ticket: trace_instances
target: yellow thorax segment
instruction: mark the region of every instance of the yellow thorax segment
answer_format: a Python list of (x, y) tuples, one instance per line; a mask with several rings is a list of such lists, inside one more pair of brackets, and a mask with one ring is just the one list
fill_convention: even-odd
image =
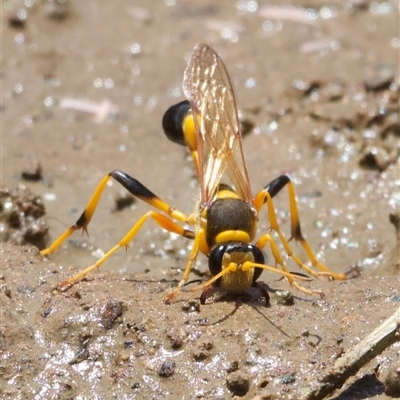
[(228, 190), (223, 189), (225, 190), (220, 190), (217, 194), (217, 198), (220, 199), (240, 199), (240, 197), (232, 190)]
[(243, 231), (237, 230), (229, 230), (219, 233), (215, 239), (215, 243), (217, 244), (221, 243), (236, 242), (250, 243), (250, 238), (249, 234)]

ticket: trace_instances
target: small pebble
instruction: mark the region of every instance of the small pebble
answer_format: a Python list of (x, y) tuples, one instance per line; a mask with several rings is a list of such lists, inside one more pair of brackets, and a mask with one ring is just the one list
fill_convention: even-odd
[(390, 369), (386, 377), (384, 382), (385, 392), (386, 395), (394, 397), (400, 397), (400, 363), (398, 363), (398, 364)]
[(15, 29), (24, 29), (26, 25), (26, 11), (22, 9), (15, 13), (11, 13), (8, 17), (8, 22), (9, 26)]
[(30, 164), (22, 171), (21, 176), (24, 180), (29, 181), (39, 181), (43, 179), (43, 168), (40, 162), (36, 162), (38, 163), (32, 163)]
[(238, 361), (232, 361), (229, 365), (227, 369), (227, 372), (230, 373), (237, 371), (239, 369), (239, 365)]
[(115, 300), (110, 300), (107, 304), (102, 316), (101, 321), (102, 325), (107, 329), (111, 329), (113, 325), (117, 318), (121, 316), (123, 311), (123, 304), (121, 301)]
[(366, 168), (373, 169), (381, 171), (385, 170), (391, 162), (390, 158), (386, 150), (382, 148), (378, 147), (367, 147), (364, 151), (364, 153), (359, 162), (360, 166)]
[(239, 371), (235, 371), (228, 375), (227, 380), (226, 378), (227, 386), (228, 390), (234, 394), (235, 395), (240, 396), (244, 396), (249, 391), (250, 385), (248, 377)]
[(185, 302), (182, 306), (182, 310), (188, 312), (192, 312), (194, 311), (199, 312), (200, 310), (200, 303), (197, 301), (193, 300), (191, 301)]
[(290, 373), (283, 375), (281, 378), (282, 383), (285, 384), (289, 384), (295, 382), (295, 374), (293, 373)]
[(281, 291), (280, 290), (275, 292), (275, 300), (276, 304), (281, 305), (293, 305), (294, 303), (294, 299), (293, 294), (289, 291), (285, 290)]
[(368, 79), (364, 81), (364, 86), (366, 91), (377, 91), (384, 90), (389, 88), (394, 79), (393, 75), (390, 73), (386, 71), (382, 71), (382, 73), (380, 73), (371, 78)]
[(193, 357), (195, 361), (203, 361), (210, 357), (210, 352), (202, 348), (199, 348), (193, 352)]
[(47, 309), (42, 312), (41, 315), (43, 318), (47, 318), (50, 314), (52, 310), (51, 306), (50, 308)]
[(183, 344), (183, 340), (182, 336), (178, 335), (172, 335), (174, 336), (170, 336), (171, 346), (173, 349), (177, 349), (181, 348)]
[(136, 389), (140, 388), (140, 383), (138, 382), (136, 382), (132, 384), (131, 387), (132, 389)]
[(164, 362), (160, 368), (159, 372), (159, 376), (164, 377), (169, 377), (173, 375), (175, 371), (176, 365), (175, 361), (171, 360), (168, 360)]

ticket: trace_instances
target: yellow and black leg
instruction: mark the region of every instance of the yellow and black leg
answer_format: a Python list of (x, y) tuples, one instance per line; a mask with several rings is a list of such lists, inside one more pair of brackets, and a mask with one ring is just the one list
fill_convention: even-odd
[[(282, 175), (274, 180), (258, 193), (253, 200), (254, 207), (259, 211), (263, 204), (267, 203), (268, 213), (272, 230), (277, 233), (283, 245), (288, 256), (295, 261), (298, 266), (309, 274), (316, 277), (320, 275), (326, 275), (332, 279), (341, 280), (346, 280), (346, 275), (330, 271), (325, 265), (318, 261), (308, 242), (302, 235), (294, 187), (288, 176)], [(288, 241), (281, 231), (278, 224), (272, 198), (286, 186), (288, 188), (289, 196), (289, 202), (291, 225), (291, 236)], [(316, 272), (302, 262), (298, 256), (294, 254), (288, 242), (293, 239), (300, 242), (313, 266), (317, 268), (320, 272)]]
[(139, 220), (121, 240), (95, 263), (67, 280), (64, 281), (59, 284), (58, 289), (64, 290), (83, 278), (90, 273), (98, 268), (119, 249), (123, 247), (127, 248), (129, 244), (137, 234), (142, 227), (144, 223), (148, 218), (152, 218), (157, 224), (166, 230), (180, 235), (187, 238), (194, 239), (196, 234), (193, 231), (185, 229), (166, 216), (156, 211), (149, 211), (140, 218)]
[[(275, 263), (279, 265), (284, 273), (290, 284), (300, 291), (306, 294), (310, 295), (315, 294), (319, 295), (323, 298), (323, 292), (320, 290), (310, 290), (305, 288), (297, 283), (296, 280), (309, 280), (308, 278), (302, 277), (294, 274), (290, 272), (287, 268), (285, 263), (275, 242), (273, 237), (269, 234), (265, 234), (256, 242), (256, 246), (261, 250), (264, 248), (267, 243), (269, 243), (271, 251), (275, 260)], [(276, 272), (281, 272), (279, 269), (272, 267), (267, 266), (269, 270)], [(259, 268), (266, 268), (262, 264)]]
[(81, 229), (87, 233), (87, 227), (95, 211), (104, 189), (108, 181), (112, 177), (133, 195), (166, 214), (167, 216), (155, 211), (150, 211), (144, 215), (122, 239), (116, 246), (109, 251), (94, 264), (75, 276), (60, 284), (60, 288), (64, 288), (81, 279), (93, 270), (98, 268), (117, 250), (121, 247), (126, 247), (140, 229), (145, 221), (150, 217), (160, 226), (169, 231), (191, 239), (195, 238), (194, 232), (185, 229), (170, 219), (178, 220), (177, 221), (194, 225), (196, 221), (195, 217), (192, 215), (187, 216), (171, 207), (139, 182), (122, 171), (116, 170), (103, 177), (76, 223), (70, 227), (61, 235), (47, 248), (41, 251), (41, 255), (47, 255), (53, 252), (74, 232)]

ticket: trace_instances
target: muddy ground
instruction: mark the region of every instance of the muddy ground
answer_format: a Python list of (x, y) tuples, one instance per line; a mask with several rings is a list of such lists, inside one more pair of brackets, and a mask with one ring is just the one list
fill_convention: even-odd
[[(2, 156), (1, 231), (4, 241), (1, 248), (1, 396), (7, 399), (103, 399), (114, 398), (227, 399), (231, 398), (306, 399), (337, 358), (361, 340), (399, 307), (400, 265), (398, 234), (400, 194), (399, 63), (400, 34), (397, 2), (347, 1), (296, 1), (290, 8), (259, 1), (168, 1), (164, 2), (28, 1), (2, 1)], [(254, 193), (280, 174), (289, 173), (296, 186), (303, 231), (320, 260), (339, 273), (357, 266), (361, 276), (345, 282), (328, 282), (322, 279), (304, 283), (310, 289), (323, 289), (326, 298), (308, 297), (296, 291), (274, 274), (264, 273), (260, 279), (271, 294), (270, 308), (255, 290), (237, 299), (217, 292), (200, 308), (197, 293), (183, 293), (168, 307), (161, 301), (179, 281), (191, 242), (167, 233), (149, 221), (128, 249), (117, 253), (97, 272), (62, 294), (53, 291), (54, 286), (96, 260), (117, 242), (149, 207), (136, 201), (120, 208), (122, 188), (110, 182), (89, 228), (90, 237), (75, 233), (49, 260), (40, 257), (36, 247), (20, 245), (28, 241), (42, 248), (76, 220), (102, 176), (117, 168), (131, 174), (175, 207), (189, 214), (194, 208), (199, 191), (188, 151), (166, 140), (161, 130), (161, 116), (169, 106), (183, 99), (181, 84), (187, 57), (197, 42), (206, 42), (222, 56), (232, 79), (245, 132), (244, 149)], [(329, 397), (336, 399), (386, 399), (384, 378), (400, 361), (400, 347), (397, 341)], [(277, 195), (275, 205), (284, 233), (290, 234), (287, 193)], [(192, 279), (199, 279), (207, 270), (207, 259), (201, 255)], [(268, 228), (267, 215), (261, 214), (260, 233)], [(287, 300), (287, 289), (294, 295), (293, 302)], [(293, 247), (303, 257), (300, 246)]]

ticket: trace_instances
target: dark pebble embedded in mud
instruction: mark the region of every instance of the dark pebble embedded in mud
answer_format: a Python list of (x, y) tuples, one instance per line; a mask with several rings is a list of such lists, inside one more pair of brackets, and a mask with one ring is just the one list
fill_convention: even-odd
[(283, 375), (281, 378), (282, 383), (285, 384), (289, 384), (295, 382), (295, 374), (293, 373), (290, 373)]
[(200, 303), (197, 301), (193, 300), (191, 301), (185, 302), (182, 306), (182, 310), (188, 312), (192, 312), (194, 311), (199, 312), (200, 310)]
[(248, 392), (250, 387), (250, 383), (248, 378), (246, 375), (239, 371), (235, 371), (228, 375), (227, 379), (226, 380), (228, 390), (235, 395), (240, 396), (244, 396)]
[(74, 356), (74, 358), (68, 363), (71, 365), (77, 364), (88, 359), (89, 357), (89, 351), (87, 348), (88, 345), (91, 337), (92, 336), (88, 333), (81, 332), (79, 335), (79, 339), (80, 347), (79, 349)]
[(133, 389), (139, 389), (140, 387), (140, 383), (138, 382), (136, 382), (132, 384), (131, 387)]
[(391, 224), (395, 227), (396, 233), (400, 231), (400, 211), (396, 213), (390, 213), (389, 216), (389, 220)]
[(227, 372), (230, 373), (237, 371), (239, 368), (239, 362), (237, 361), (232, 361), (227, 368)]
[(138, 325), (136, 322), (130, 322), (132, 323), (127, 323), (127, 327), (128, 329), (132, 329), (137, 332), (144, 332), (146, 331), (146, 327), (142, 324)]
[(11, 13), (8, 17), (8, 22), (9, 26), (15, 29), (24, 29), (26, 25), (26, 11), (22, 9), (19, 12), (15, 13)]
[(27, 166), (22, 172), (21, 175), (24, 180), (29, 181), (35, 181), (33, 182), (39, 181), (43, 179), (43, 170), (42, 166), (40, 162)]
[(171, 335), (170, 338), (171, 343), (171, 347), (174, 349), (178, 349), (182, 347), (183, 343), (183, 339), (182, 336), (178, 335)]
[(212, 341), (206, 341), (202, 343), (201, 348), (205, 349), (206, 350), (211, 350), (214, 346)]
[(210, 350), (212, 350), (214, 346), (212, 341), (208, 340), (199, 345), (197, 349), (193, 352), (193, 358), (197, 361), (203, 361), (207, 359), (211, 356)]
[(21, 245), (29, 243), (34, 245), (40, 248), (44, 248), (47, 239), (48, 227), (45, 220), (45, 208), (40, 196), (34, 195), (28, 188), (23, 185), (19, 185), (16, 189), (12, 190), (4, 188), (0, 190), (0, 241), (9, 241), (14, 244)]
[(295, 79), (297, 80), (294, 80), (292, 85), (294, 94), (298, 94), (302, 96), (306, 97), (312, 94), (312, 92), (317, 90), (320, 89), (322, 83), (320, 81), (316, 80), (310, 80), (308, 81), (300, 79)]
[(117, 318), (121, 316), (123, 312), (123, 304), (121, 301), (115, 300), (110, 300), (107, 304), (105, 309), (103, 313), (101, 321), (103, 326), (107, 329), (111, 329)]
[(41, 315), (43, 318), (47, 318), (50, 314), (52, 312), (52, 308), (51, 307), (47, 309), (42, 312)]
[(252, 120), (248, 119), (243, 119), (239, 121), (241, 122), (240, 123), (242, 136), (245, 136), (250, 133), (254, 129), (255, 125), (255, 124)]
[(7, 297), (11, 299), (12, 298), (11, 294), (11, 290), (5, 285), (1, 285), (0, 288), (0, 289), (5, 295)]
[(396, 397), (400, 397), (400, 363), (399, 363), (391, 369), (389, 371), (386, 377), (384, 382), (385, 392), (388, 396)]
[(175, 361), (171, 360), (166, 360), (161, 366), (159, 372), (159, 376), (164, 377), (169, 377), (173, 375), (175, 371), (176, 365)]
[(385, 149), (378, 147), (369, 147), (364, 150), (364, 153), (359, 162), (360, 166), (367, 168), (374, 169), (379, 171), (383, 171), (394, 161)]
[(203, 348), (198, 348), (200, 349), (196, 349), (193, 353), (193, 357), (195, 361), (203, 361), (209, 358), (210, 356), (210, 352), (207, 350)]
[(384, 90), (389, 88), (394, 79), (394, 78), (392, 74), (383, 72), (371, 78), (364, 81), (364, 86), (366, 91), (377, 91)]
[(73, 359), (69, 362), (69, 365), (74, 365), (86, 360), (89, 358), (89, 352), (87, 348), (85, 347), (86, 348), (81, 348), (75, 355)]

